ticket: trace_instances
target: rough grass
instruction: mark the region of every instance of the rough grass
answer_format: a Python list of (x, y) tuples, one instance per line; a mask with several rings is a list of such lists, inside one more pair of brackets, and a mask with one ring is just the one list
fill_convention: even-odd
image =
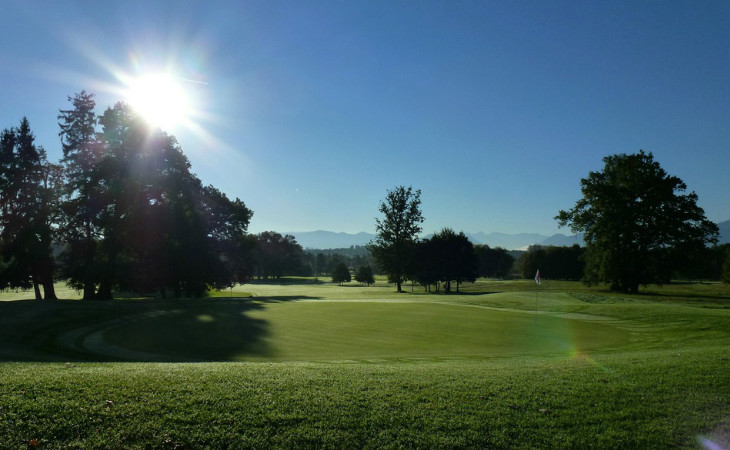
[[(624, 296), (574, 283), (545, 282), (537, 293), (533, 282), (486, 282), (468, 286), (463, 295), (414, 293), (398, 294), (382, 282), (372, 288), (311, 283), (254, 284), (204, 300), (124, 300), (108, 302), (50, 301), (0, 301), (0, 359), (60, 362), (6, 362), (0, 364), (0, 448), (23, 448), (37, 444), (43, 448), (381, 448), (697, 448), (730, 447), (730, 307), (727, 285), (687, 285), (650, 287), (644, 295)], [(161, 361), (245, 360), (259, 362), (132, 363), (79, 361), (142, 360)]]
[(20, 448), (33, 439), (46, 448), (363, 448), (654, 448), (695, 447), (704, 438), (721, 444), (730, 412), (730, 367), (725, 350), (718, 348), (677, 353), (668, 351), (591, 357), (586, 355), (570, 358), (523, 358), (395, 363), (214, 363), (180, 364), (137, 363), (77, 364), (5, 364), (0, 379), (0, 440), (10, 448)]

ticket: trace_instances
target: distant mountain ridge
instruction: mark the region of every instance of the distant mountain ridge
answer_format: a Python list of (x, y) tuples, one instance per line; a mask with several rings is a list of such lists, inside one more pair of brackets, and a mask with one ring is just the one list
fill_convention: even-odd
[[(521, 250), (531, 245), (544, 245), (567, 246), (575, 244), (583, 245), (582, 235), (567, 236), (563, 234), (556, 234), (551, 236), (535, 233), (529, 233), (511, 234), (494, 232), (490, 233), (478, 232), (480, 233), (465, 233), (474, 244), (486, 244), (492, 247), (500, 247), (510, 250)], [(349, 233), (319, 230), (308, 232), (288, 232), (283, 234), (289, 234), (294, 236), (299, 244), (306, 249), (319, 249), (348, 248), (352, 246), (364, 246), (375, 238), (374, 234), (362, 232), (354, 234)]]
[[(571, 246), (575, 244), (585, 246), (583, 234), (567, 235), (560, 233), (549, 236), (537, 233), (524, 233), (512, 234), (496, 232), (488, 233), (479, 232), (475, 233), (465, 233), (474, 244), (486, 244), (492, 247), (500, 247), (510, 250), (524, 250), (531, 245)], [(348, 248), (352, 246), (364, 246), (375, 238), (374, 234), (363, 232), (354, 234), (350, 233), (319, 230), (308, 232), (288, 232), (283, 234), (289, 234), (294, 236), (299, 244), (306, 249), (321, 249)], [(720, 233), (719, 243), (730, 243), (730, 220), (717, 223)]]

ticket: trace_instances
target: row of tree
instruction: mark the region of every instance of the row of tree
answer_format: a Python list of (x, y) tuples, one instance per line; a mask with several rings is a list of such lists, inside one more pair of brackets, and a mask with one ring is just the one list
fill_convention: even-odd
[(429, 238), (420, 240), (421, 224), (424, 219), (420, 208), (421, 200), (421, 191), (409, 187), (399, 186), (387, 192), (386, 199), (382, 201), (379, 208), (383, 218), (376, 218), (376, 237), (368, 247), (382, 271), (388, 275), (389, 281), (395, 283), (398, 291), (402, 291), (402, 282), (409, 280), (419, 283), (429, 291), (433, 285), (438, 290), (442, 283), (446, 292), (451, 291), (451, 283), (455, 282), (457, 292), (462, 282), (473, 282), (477, 276), (502, 277), (510, 273), (515, 259), (504, 249), (491, 249), (487, 246), (474, 246), (463, 232), (455, 233), (451, 228), (446, 228)]
[(111, 298), (114, 289), (148, 292), (171, 293), (175, 296), (200, 296), (211, 286), (221, 287), (246, 280), (252, 271), (250, 253), (252, 242), (245, 234), (253, 212), (239, 199), (232, 200), (213, 186), (204, 186), (190, 170), (190, 164), (175, 139), (159, 129), (151, 127), (126, 104), (118, 103), (97, 117), (93, 95), (83, 92), (70, 99), (73, 108), (61, 111), (58, 117), (63, 154), (60, 164), (49, 164), (42, 148), (36, 147), (27, 119), (23, 119), (19, 127), (3, 130), (0, 148), (0, 249), (1, 256), (0, 287), (35, 288), (37, 299), (41, 296), (39, 285), (43, 287), (45, 298), (55, 298), (53, 278), (57, 268), (70, 285), (83, 291), (83, 299)]
[[(614, 290), (637, 293), (639, 286), (654, 283), (667, 283), (675, 274), (716, 274), (719, 269), (724, 280), (730, 281), (730, 251), (717, 246), (718, 226), (706, 218), (694, 192), (685, 193), (687, 187), (682, 180), (665, 172), (651, 154), (641, 151), (636, 154), (621, 154), (605, 157), (603, 171), (589, 173), (588, 177), (581, 180), (582, 197), (571, 210), (558, 212), (556, 219), (559, 223), (585, 235), (586, 246), (534, 248), (523, 256), (521, 263), (522, 276), (529, 277), (541, 268), (543, 276), (559, 279), (581, 279), (590, 284), (605, 282)], [(465, 236), (446, 229), (429, 239), (418, 241), (423, 218), (420, 208), (420, 190), (399, 186), (387, 193), (379, 208), (382, 218), (376, 218), (376, 238), (369, 248), (382, 269), (401, 292), (403, 282), (409, 278), (428, 287), (442, 281), (448, 291), (452, 280), (458, 285), (464, 281), (472, 281), (478, 272), (475, 254), (489, 254), (476, 251)], [(506, 257), (500, 272), (512, 265)]]

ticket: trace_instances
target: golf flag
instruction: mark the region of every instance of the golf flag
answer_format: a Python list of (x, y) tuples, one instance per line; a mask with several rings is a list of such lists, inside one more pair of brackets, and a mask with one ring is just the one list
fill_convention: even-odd
[(539, 269), (538, 269), (535, 276), (535, 280), (536, 284), (540, 285), (541, 283), (541, 279)]

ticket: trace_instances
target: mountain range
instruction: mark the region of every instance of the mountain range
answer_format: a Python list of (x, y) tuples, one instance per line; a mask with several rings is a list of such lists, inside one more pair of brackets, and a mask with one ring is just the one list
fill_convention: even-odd
[[(479, 232), (475, 233), (465, 233), (474, 244), (486, 244), (492, 247), (500, 247), (510, 250), (524, 250), (531, 245), (537, 245), (570, 246), (575, 244), (584, 245), (583, 234), (574, 235), (556, 234), (551, 236), (535, 233), (524, 233), (512, 234), (496, 232), (489, 233)], [(354, 234), (319, 230), (306, 232), (290, 232), (284, 233), (294, 236), (299, 244), (306, 249), (319, 249), (348, 248), (352, 246), (363, 246), (373, 240), (376, 235), (364, 232)], [(720, 234), (719, 243), (730, 243), (730, 220), (718, 223)]]
[[(567, 236), (563, 234), (557, 234), (550, 236), (534, 233), (509, 234), (505, 233), (465, 233), (472, 243), (479, 244), (486, 244), (492, 247), (500, 247), (511, 250), (520, 250), (534, 244), (562, 246), (569, 246), (575, 244), (583, 244), (582, 236), (578, 235)], [(308, 232), (290, 232), (286, 233), (294, 236), (299, 244), (306, 249), (317, 249), (348, 248), (352, 246), (364, 246), (375, 238), (374, 234), (362, 232), (354, 234), (319, 230)]]

